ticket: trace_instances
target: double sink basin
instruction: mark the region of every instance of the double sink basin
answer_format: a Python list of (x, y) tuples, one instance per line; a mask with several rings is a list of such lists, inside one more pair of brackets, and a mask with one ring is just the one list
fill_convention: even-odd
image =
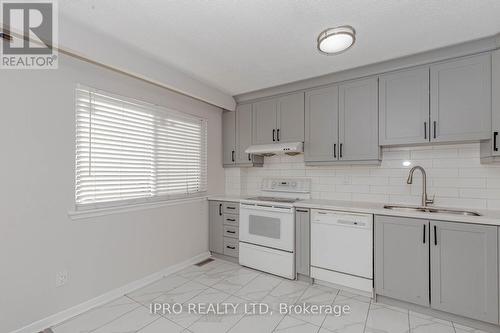
[(459, 210), (444, 208), (428, 206), (423, 207), (423, 206), (399, 205), (384, 205), (385, 209), (405, 211), (410, 211), (421, 212), (441, 214), (452, 214), (468, 216), (482, 216), (478, 212), (472, 211), (463, 210)]

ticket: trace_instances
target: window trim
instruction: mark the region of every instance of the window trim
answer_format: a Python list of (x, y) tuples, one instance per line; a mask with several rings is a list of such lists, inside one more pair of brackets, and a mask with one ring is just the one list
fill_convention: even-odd
[[(173, 204), (199, 200), (203, 198), (207, 198), (208, 186), (208, 119), (203, 117), (186, 112), (182, 112), (165, 106), (121, 95), (104, 90), (77, 83), (74, 92), (75, 117), (74, 154), (74, 183), (73, 192), (74, 210), (67, 213), (73, 219), (84, 218), (128, 211), (166, 206)], [(129, 103), (138, 104), (149, 109), (153, 114), (160, 115), (165, 111), (179, 119), (202, 121), (205, 132), (205, 168), (204, 172), (206, 176), (206, 186), (204, 191), (199, 191), (191, 193), (173, 194), (159, 195), (148, 197), (100, 202), (81, 204), (76, 203), (76, 195), (77, 183), (76, 185), (77, 169), (77, 121), (76, 117), (78, 105), (78, 89), (83, 89), (95, 93), (100, 93), (113, 98)]]

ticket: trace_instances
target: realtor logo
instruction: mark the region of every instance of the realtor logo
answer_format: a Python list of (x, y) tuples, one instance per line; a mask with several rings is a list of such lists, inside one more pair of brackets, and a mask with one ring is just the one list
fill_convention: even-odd
[(5, 69), (56, 69), (58, 59), (57, 50), (52, 46), (57, 44), (57, 19), (56, 2), (51, 0), (39, 1), (26, 1), (4, 0), (0, 1), (1, 15), (3, 27), (1, 27), (1, 59), (0, 68)]

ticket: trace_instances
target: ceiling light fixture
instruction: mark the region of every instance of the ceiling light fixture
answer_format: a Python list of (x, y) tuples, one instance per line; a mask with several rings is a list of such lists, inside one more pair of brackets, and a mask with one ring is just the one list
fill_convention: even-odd
[(329, 28), (325, 30), (320, 33), (317, 39), (317, 47), (320, 52), (327, 55), (332, 55), (341, 53), (349, 49), (354, 44), (356, 32), (355, 32), (354, 28), (348, 25), (333, 28)]

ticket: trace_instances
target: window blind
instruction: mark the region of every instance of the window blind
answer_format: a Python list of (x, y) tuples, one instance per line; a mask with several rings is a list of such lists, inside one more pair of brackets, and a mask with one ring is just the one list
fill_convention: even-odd
[(160, 200), (190, 196), (206, 191), (207, 183), (207, 124), (206, 120), (147, 103), (119, 96), (79, 85), (76, 90), (76, 185), (75, 196), (77, 207), (95, 207)]

